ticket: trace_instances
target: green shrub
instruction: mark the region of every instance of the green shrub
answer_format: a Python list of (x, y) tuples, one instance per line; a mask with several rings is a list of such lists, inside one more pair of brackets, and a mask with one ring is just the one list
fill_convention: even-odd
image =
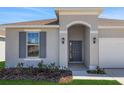
[(0, 69), (6, 68), (5, 67), (5, 62), (3, 61), (1, 62), (0, 63)]
[(87, 73), (92, 74), (105, 74), (105, 73), (104, 69), (102, 69), (98, 67), (97, 66), (96, 70), (88, 70)]
[(42, 60), (39, 64), (38, 62), (38, 68), (41, 69), (48, 69), (50, 71), (59, 70), (59, 67), (56, 66), (55, 63), (51, 63), (47, 65), (43, 64), (43, 62)]
[(43, 61), (42, 59), (40, 63), (38, 63), (38, 67), (39, 69), (43, 69), (44, 67)]
[(17, 66), (17, 68), (23, 68), (24, 64), (25, 63), (18, 63)]

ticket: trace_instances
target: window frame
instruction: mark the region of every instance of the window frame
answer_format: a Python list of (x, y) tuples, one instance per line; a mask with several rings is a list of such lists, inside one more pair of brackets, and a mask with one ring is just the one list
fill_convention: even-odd
[(0, 41), (1, 41), (5, 42), (5, 37), (0, 37)]
[[(39, 58), (40, 56), (40, 32), (35, 32), (31, 31), (33, 32), (29, 31), (31, 32), (26, 32), (26, 58)], [(34, 57), (32, 57), (28, 56), (28, 46), (31, 46), (29, 45), (34, 45), (38, 46), (38, 52), (39, 50), (38, 56)], [(29, 44), (28, 41), (28, 34), (30, 33), (38, 33), (38, 44)]]

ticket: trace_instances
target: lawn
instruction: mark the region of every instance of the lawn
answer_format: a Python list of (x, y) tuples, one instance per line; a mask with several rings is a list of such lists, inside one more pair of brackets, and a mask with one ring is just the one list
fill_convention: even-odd
[(5, 61), (0, 61), (0, 69), (5, 67)]
[(77, 79), (73, 80), (72, 82), (63, 84), (52, 82), (42, 81), (38, 81), (24, 80), (0, 80), (0, 85), (121, 85), (118, 81), (114, 80), (75, 80)]

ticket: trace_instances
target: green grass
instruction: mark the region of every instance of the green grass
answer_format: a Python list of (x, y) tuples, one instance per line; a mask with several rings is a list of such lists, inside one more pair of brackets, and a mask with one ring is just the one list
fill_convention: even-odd
[(5, 61), (0, 61), (0, 69), (4, 68), (5, 66)]
[(54, 82), (41, 81), (37, 81), (25, 80), (0, 80), (0, 85), (121, 85), (118, 81), (114, 80), (75, 80), (77, 79), (73, 80), (72, 82), (64, 84), (62, 84)]

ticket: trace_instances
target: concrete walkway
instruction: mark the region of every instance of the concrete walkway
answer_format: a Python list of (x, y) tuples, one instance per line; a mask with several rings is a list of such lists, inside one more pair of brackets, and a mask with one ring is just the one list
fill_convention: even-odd
[(116, 80), (120, 82), (120, 83), (124, 85), (124, 69), (105, 69), (106, 74), (98, 74), (100, 75), (96, 74), (89, 74), (85, 71), (87, 71), (87, 69), (78, 71), (77, 70), (75, 71), (76, 70), (71, 71), (73, 72), (73, 79), (90, 79), (103, 80)]
[(70, 64), (69, 66), (70, 70), (72, 70), (73, 75), (73, 79), (90, 79), (105, 80), (116, 80), (123, 84), (124, 84), (124, 69), (105, 69), (106, 74), (88, 74), (87, 72), (88, 68), (87, 68), (82, 64)]
[(107, 75), (118, 81), (124, 85), (124, 69), (107, 69), (104, 71), (108, 74)]
[(114, 78), (109, 76), (106, 74), (89, 74), (85, 71), (87, 70), (83, 71), (72, 71), (73, 75), (73, 79), (91, 79), (104, 80), (116, 80)]

